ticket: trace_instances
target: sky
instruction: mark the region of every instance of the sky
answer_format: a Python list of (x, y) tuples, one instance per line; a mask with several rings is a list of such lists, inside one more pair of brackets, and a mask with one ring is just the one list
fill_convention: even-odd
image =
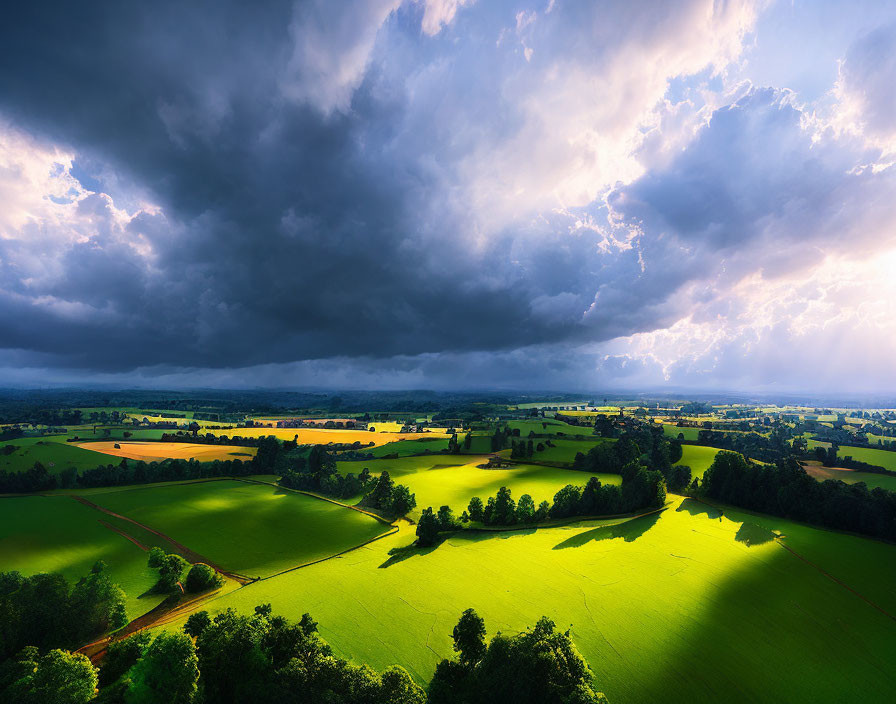
[(0, 25), (0, 386), (107, 385), (183, 388), (682, 389), (710, 391), (896, 392), (896, 0), (681, 0), (677, 2), (613, 0), (327, 0), (182, 3), (20, 3)]

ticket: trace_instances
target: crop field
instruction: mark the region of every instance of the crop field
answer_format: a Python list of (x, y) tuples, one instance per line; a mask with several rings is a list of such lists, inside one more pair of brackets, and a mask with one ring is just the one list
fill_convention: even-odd
[(252, 460), (258, 448), (229, 445), (212, 445), (197, 443), (159, 442), (103, 441), (84, 443), (78, 447), (106, 455), (150, 462), (168, 458), (175, 459), (194, 459), (205, 462), (217, 460), (232, 460), (239, 459), (245, 461)]
[[(340, 462), (336, 464), (341, 473), (357, 473), (365, 466), (373, 473), (378, 474), (385, 469), (396, 482), (407, 485), (416, 498), (418, 508), (410, 515), (417, 516), (423, 508), (449, 505), (458, 515), (465, 509), (474, 495), (484, 500), (495, 494), (502, 485), (511, 489), (515, 500), (525, 493), (530, 494), (537, 505), (543, 500), (551, 501), (555, 493), (566, 484), (584, 485), (592, 474), (551, 467), (521, 464), (505, 469), (481, 469), (476, 466), (486, 461), (485, 457), (467, 458), (468, 462), (460, 464), (457, 457), (441, 457), (416, 457), (397, 460), (383, 460), (356, 462)], [(605, 484), (621, 484), (621, 477), (611, 474), (595, 474)]]
[(868, 472), (853, 471), (849, 469), (825, 467), (818, 463), (806, 463), (805, 468), (808, 474), (820, 481), (831, 479), (843, 481), (848, 484), (863, 482), (870, 488), (880, 487), (892, 491), (896, 491), (896, 475), (887, 475)]
[(0, 499), (0, 570), (16, 570), (26, 575), (42, 572), (59, 571), (73, 584), (88, 573), (96, 560), (105, 560), (113, 580), (126, 592), (128, 616), (133, 618), (151, 609), (162, 600), (161, 596), (146, 593), (156, 582), (158, 575), (146, 565), (147, 553), (128, 538), (103, 524), (101, 520), (122, 530), (147, 548), (165, 543), (150, 533), (130, 524), (120, 522), (67, 496), (21, 497)]
[(390, 527), (368, 515), (327, 501), (279, 489), (273, 486), (230, 480), (129, 489), (90, 496), (91, 500), (109, 510), (137, 521), (164, 534), (227, 570), (251, 577), (263, 577), (342, 551), (386, 532)]
[(682, 445), (682, 458), (677, 464), (690, 466), (692, 471), (692, 479), (696, 477), (701, 478), (712, 463), (716, 455), (720, 450), (716, 448), (688, 445)]
[(42, 463), (51, 474), (57, 474), (68, 468), (73, 467), (78, 470), (91, 469), (103, 464), (109, 464), (109, 458), (100, 452), (65, 442), (63, 436), (45, 436), (47, 437), (22, 439), (1, 443), (0, 445), (15, 445), (18, 449), (10, 455), (0, 454), (0, 469), (15, 472), (25, 471), (32, 468), (36, 462)]
[(229, 437), (237, 436), (244, 437), (258, 437), (273, 436), (281, 440), (292, 440), (296, 438), (299, 444), (321, 444), (338, 443), (350, 444), (356, 441), (365, 444), (372, 442), (377, 446), (404, 439), (409, 440), (439, 436), (434, 433), (416, 433), (374, 432), (358, 430), (350, 430), (307, 428), (235, 428), (222, 430), (211, 430), (205, 431), (218, 436), (225, 435)]
[[(889, 702), (896, 683), (892, 662), (896, 654), (892, 619), (778, 543), (773, 530), (783, 535), (783, 543), (893, 614), (896, 609), (896, 546), (727, 509), (722, 514), (692, 500), (680, 499), (664, 513), (618, 522), (587, 522), (561, 528), (456, 535), (435, 548), (398, 550), (414, 539), (409, 529), (344, 556), (245, 587), (209, 604), (212, 612), (231, 606), (245, 612), (270, 601), (275, 611), (295, 619), (308, 610), (320, 623), (321, 634), (341, 655), (381, 668), (397, 662), (422, 682), (428, 679), (439, 659), (451, 655), (450, 631), (464, 608), (473, 607), (484, 617), (489, 634), (518, 632), (544, 614), (566, 629), (593, 668), (599, 688), (615, 703), (670, 702), (848, 701)], [(167, 626), (180, 627), (183, 617)]]

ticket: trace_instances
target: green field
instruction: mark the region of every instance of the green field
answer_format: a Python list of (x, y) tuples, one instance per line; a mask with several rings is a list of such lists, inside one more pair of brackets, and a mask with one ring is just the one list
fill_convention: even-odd
[(275, 611), (296, 620), (307, 610), (320, 622), (321, 633), (340, 655), (381, 668), (394, 663), (404, 666), (421, 682), (427, 681), (439, 659), (451, 655), (450, 631), (463, 609), (473, 607), (484, 617), (489, 634), (517, 632), (545, 614), (563, 628), (571, 627), (571, 636), (594, 670), (598, 686), (614, 704), (645, 702), (782, 702), (814, 704), (821, 701), (890, 702), (896, 689), (894, 621), (774, 541), (772, 530), (784, 534), (784, 543), (892, 613), (896, 610), (896, 546), (806, 527), (783, 520), (725, 509), (724, 515), (692, 500), (680, 499), (666, 512), (609, 526), (607, 521), (498, 534), (471, 533), (455, 535), (436, 548), (404, 551), (390, 558), (389, 549), (407, 545), (414, 539), (410, 528), (345, 556), (242, 588), (208, 605), (213, 612), (231, 606), (247, 613), (257, 604), (271, 602)]
[(873, 448), (863, 448), (840, 446), (838, 453), (839, 457), (851, 456), (855, 460), (882, 467), (892, 471), (896, 471), (896, 452)]
[(157, 595), (141, 596), (155, 584), (159, 576), (146, 565), (147, 553), (128, 539), (99, 522), (103, 520), (122, 529), (145, 546), (165, 545), (164, 541), (135, 526), (118, 521), (69, 497), (60, 495), (51, 497), (21, 497), (0, 499), (0, 570), (16, 570), (28, 575), (40, 572), (60, 571), (73, 583), (88, 573), (96, 560), (105, 560), (114, 581), (126, 592), (128, 616), (133, 618), (149, 610), (161, 601), (162, 597)]
[[(510, 487), (515, 500), (525, 493), (529, 493), (537, 504), (543, 500), (551, 501), (555, 493), (566, 484), (584, 485), (591, 475), (587, 473), (557, 468), (522, 464), (506, 469), (480, 469), (476, 466), (486, 461), (485, 457), (447, 456), (439, 457), (419, 457), (358, 462), (340, 462), (336, 464), (341, 473), (358, 473), (367, 466), (374, 475), (386, 470), (396, 482), (407, 485), (416, 498), (417, 508), (411, 515), (416, 517), (423, 508), (449, 505), (458, 515), (465, 509), (473, 496), (478, 496), (484, 500), (495, 494), (501, 486)], [(597, 474), (604, 484), (621, 484), (621, 478), (617, 475)]]
[(251, 577), (268, 576), (289, 568), (339, 552), (386, 532), (389, 528), (381, 522), (361, 513), (326, 501), (279, 489), (270, 485), (228, 480), (130, 489), (94, 495), (90, 499), (104, 507), (157, 530), (228, 570)]
[(716, 448), (690, 445), (682, 445), (683, 454), (681, 460), (675, 464), (678, 464), (690, 466), (692, 473), (692, 479), (696, 477), (701, 478), (712, 463), (716, 455), (720, 450)]
[(105, 454), (86, 450), (64, 441), (64, 436), (49, 436), (42, 438), (30, 438), (0, 443), (0, 446), (15, 445), (18, 449), (10, 455), (0, 455), (0, 470), (19, 472), (31, 469), (36, 462), (41, 462), (51, 474), (57, 474), (70, 467), (80, 470), (96, 468), (101, 465), (116, 464), (120, 461)]

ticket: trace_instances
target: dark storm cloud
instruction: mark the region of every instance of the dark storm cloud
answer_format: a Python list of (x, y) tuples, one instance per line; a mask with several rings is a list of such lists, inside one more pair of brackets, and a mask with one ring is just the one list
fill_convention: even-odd
[(127, 227), (152, 243), (152, 270), (122, 243), (104, 242), (102, 233), (66, 252), (64, 268), (43, 294), (92, 306), (90, 316), (55, 320), (51, 312), (31, 316), (27, 300), (5, 300), (0, 319), (7, 327), (3, 346), (56, 353), (78, 367), (123, 368), (158, 363), (229, 366), (343, 355), (375, 355), (511, 347), (567, 335), (576, 322), (548, 306), (542, 318), (530, 316), (530, 300), (559, 293), (558, 280), (570, 271), (563, 252), (553, 253), (529, 272), (505, 260), (506, 241), (495, 241), (476, 252), (466, 251), (460, 222), (444, 221), (421, 237), (418, 219), (440, 186), (406, 150), (388, 149), (389, 131), (404, 100), (375, 85), (375, 75), (355, 92), (351, 110), (342, 112), (287, 98), (284, 85), (304, 80), (293, 59), (292, 6), (286, 3), (245, 4), (121, 3), (109, 6), (26, 6), (0, 32), (0, 110), (17, 123), (111, 166), (123, 181), (135, 183), (161, 205), (165, 215), (141, 215)]

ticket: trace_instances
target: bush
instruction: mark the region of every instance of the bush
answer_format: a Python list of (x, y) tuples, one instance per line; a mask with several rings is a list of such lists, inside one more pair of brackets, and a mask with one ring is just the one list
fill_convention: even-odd
[(185, 585), (188, 592), (200, 592), (204, 591), (222, 586), (224, 579), (213, 568), (204, 563), (196, 563), (191, 568), (187, 576)]

